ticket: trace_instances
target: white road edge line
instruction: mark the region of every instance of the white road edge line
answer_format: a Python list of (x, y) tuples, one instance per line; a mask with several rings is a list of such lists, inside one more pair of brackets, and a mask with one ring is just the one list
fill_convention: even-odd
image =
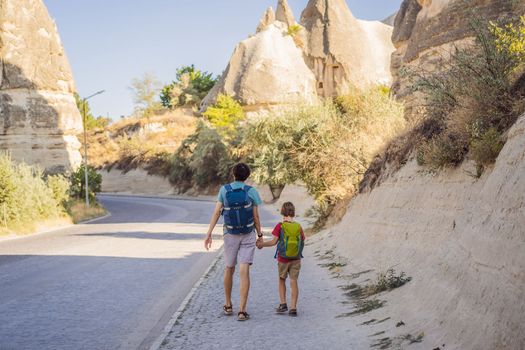
[(163, 342), (167, 337), (171, 331), (177, 320), (179, 319), (196, 292), (205, 279), (209, 274), (213, 267), (215, 267), (222, 255), (223, 249), (222, 245), (221, 248), (217, 251), (217, 255), (203, 274), (199, 279), (194, 285), (181, 304), (177, 310), (170, 319), (162, 332), (159, 336), (150, 347), (149, 350), (159, 350)]
[[(96, 221), (108, 218), (112, 216), (112, 215), (109, 211), (106, 215), (99, 217), (91, 219), (84, 221), (79, 222), (75, 225), (85, 224), (88, 224)], [(74, 226), (73, 224), (72, 226)]]

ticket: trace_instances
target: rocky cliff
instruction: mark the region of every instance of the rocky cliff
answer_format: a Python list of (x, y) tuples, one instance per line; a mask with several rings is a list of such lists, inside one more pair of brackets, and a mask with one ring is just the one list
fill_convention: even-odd
[(80, 145), (76, 136), (82, 129), (82, 121), (73, 96), (75, 89), (71, 70), (54, 23), (50, 17), (45, 6), (41, 0), (0, 0), (0, 63), (1, 67), (0, 86), (0, 149), (10, 151), (14, 160), (40, 165), (50, 172), (60, 172), (78, 165), (82, 159), (79, 152)]
[[(346, 93), (351, 86), (363, 87), (372, 84), (382, 83), (391, 84), (390, 57), (394, 49), (391, 41), (392, 27), (378, 21), (362, 21), (354, 18), (344, 0), (310, 0), (301, 17), (300, 23), (296, 23), (295, 17), (286, 0), (279, 0), (276, 12), (271, 7), (266, 11), (258, 25), (256, 35), (238, 44), (227, 67), (218, 83), (202, 103), (201, 111), (205, 110), (209, 104), (213, 103), (219, 93), (229, 94), (245, 105), (248, 110), (255, 110), (300, 100), (312, 101), (319, 97), (331, 97)], [(288, 30), (292, 25), (294, 30), (289, 33)]]
[(392, 56), (391, 67), (393, 78), (393, 90), (396, 95), (406, 101), (408, 114), (415, 113), (420, 102), (416, 95), (410, 94), (408, 87), (408, 78), (399, 73), (401, 68), (416, 68), (431, 72), (438, 70), (454, 48), (469, 43), (473, 37), (471, 20), (475, 18), (483, 18), (489, 20), (497, 20), (525, 12), (525, 1), (521, 0), (436, 0), (432, 1), (422, 0), (404, 0), (394, 22), (394, 28), (392, 39), (396, 49)]
[[(437, 175), (424, 173), (414, 160), (369, 193), (360, 194), (352, 201), (342, 222), (324, 234), (323, 245), (328, 249), (334, 247), (336, 253), (349, 259), (348, 269), (353, 273), (372, 269), (379, 273), (393, 266), (398, 271), (403, 271), (413, 278), (407, 285), (386, 295), (378, 295), (379, 299), (386, 301), (386, 306), (363, 316), (363, 320), (391, 317), (389, 321), (381, 324), (381, 330), (387, 330), (381, 337), (399, 338), (406, 334), (424, 334), (423, 342), (413, 348), (430, 349), (525, 349), (525, 116), (522, 116), (509, 133), (509, 138), (494, 167), (486, 172), (481, 179), (474, 178), (475, 167), (467, 162), (459, 169), (446, 171)], [(398, 328), (394, 325), (402, 320), (406, 326)], [(374, 272), (365, 276), (374, 279)]]

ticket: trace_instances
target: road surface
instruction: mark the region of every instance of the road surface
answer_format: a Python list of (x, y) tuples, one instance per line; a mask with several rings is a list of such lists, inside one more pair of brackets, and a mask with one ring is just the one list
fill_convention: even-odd
[(113, 215), (93, 223), (75, 226), (50, 233), (13, 240), (0, 241), (0, 350), (36, 349), (40, 350), (81, 349), (147, 349), (158, 336), (191, 288), (216, 256), (216, 251), (222, 243), (219, 228), (216, 233), (213, 252), (204, 252), (202, 241), (214, 203), (210, 202), (129, 197), (103, 196), (100, 200)]

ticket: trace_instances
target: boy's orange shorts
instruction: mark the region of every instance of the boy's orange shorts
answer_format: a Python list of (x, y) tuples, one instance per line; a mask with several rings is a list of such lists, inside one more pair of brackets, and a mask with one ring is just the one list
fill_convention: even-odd
[(279, 277), (282, 279), (286, 279), (289, 274), (290, 278), (291, 279), (296, 280), (298, 279), (301, 267), (301, 260), (299, 259), (300, 260), (296, 260), (285, 263), (278, 262), (278, 269)]

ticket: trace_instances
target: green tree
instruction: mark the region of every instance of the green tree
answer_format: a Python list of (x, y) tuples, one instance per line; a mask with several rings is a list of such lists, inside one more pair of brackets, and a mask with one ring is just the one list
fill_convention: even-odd
[(205, 72), (195, 69), (194, 65), (184, 66), (177, 69), (176, 74), (176, 79), (171, 83), (163, 87), (160, 94), (160, 100), (163, 107), (171, 109), (178, 106), (193, 105), (198, 105), (215, 84), (217, 80), (212, 73)]

